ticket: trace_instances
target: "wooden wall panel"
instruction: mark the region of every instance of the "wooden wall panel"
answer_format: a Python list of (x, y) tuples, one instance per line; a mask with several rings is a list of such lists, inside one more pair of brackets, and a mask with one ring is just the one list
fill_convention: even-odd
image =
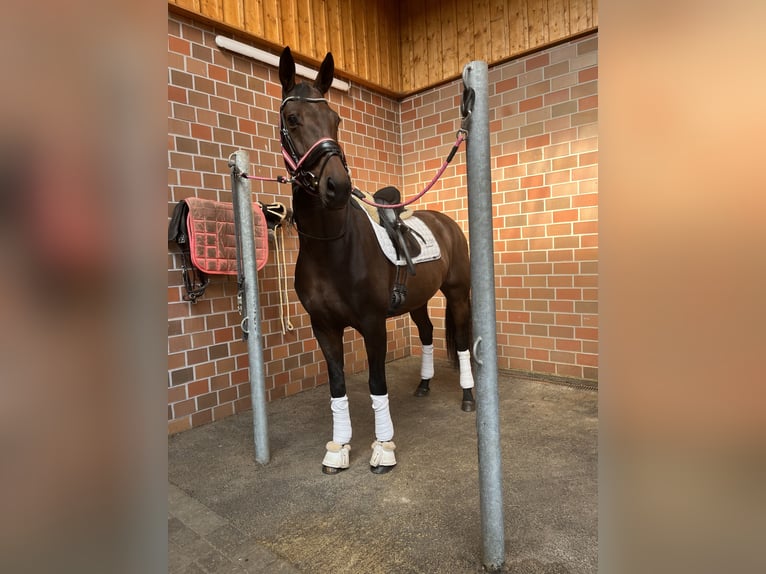
[[(378, 75), (383, 85), (391, 85), (393, 81), (392, 74), (392, 64), (390, 40), (391, 36), (386, 33), (386, 27), (378, 24), (385, 18), (384, 12), (387, 8), (379, 2), (376, 6), (377, 17), (375, 19), (375, 33), (374, 35), (377, 39), (377, 43), (380, 49), (372, 51), (380, 53), (377, 63)], [(397, 35), (397, 43), (398, 41), (398, 33)]]
[(222, 21), (223, 8), (222, 6), (223, 2), (222, 0), (200, 0), (200, 8), (201, 12), (213, 20)]
[(356, 26), (353, 25), (352, 21), (348, 16), (351, 12), (351, 4), (352, 0), (341, 0), (339, 10), (341, 24), (340, 29), (343, 46), (343, 58), (340, 60), (339, 69), (347, 70), (349, 71), (358, 69), (357, 60), (357, 53), (355, 49), (356, 35)]
[(569, 5), (569, 20), (570, 30), (576, 30), (587, 29), (593, 26), (593, 2), (585, 0), (570, 0)]
[(473, 59), (472, 43), (466, 40), (471, 36), (473, 28), (473, 13), (472, 6), (470, 4), (461, 10), (455, 7), (456, 19), (456, 36), (454, 41), (457, 45), (457, 61), (453, 64), (456, 69)]
[(263, 0), (245, 0), (243, 14), (243, 23), (242, 28), (251, 31), (252, 34), (257, 37), (265, 37), (264, 21), (263, 16)]
[(224, 0), (222, 7), (223, 21), (230, 25), (241, 25), (244, 21), (244, 0)]
[(549, 17), (549, 41), (555, 41), (569, 36), (570, 24), (569, 8), (570, 0), (548, 0), (548, 4), (549, 14), (554, 15)]
[(284, 41), (281, 33), (282, 29), (280, 19), (279, 0), (264, 0), (262, 5), (263, 9), (262, 17), (264, 24), (264, 35), (267, 39), (281, 45)]
[(363, 17), (365, 10), (359, 6), (357, 2), (352, 2), (349, 20), (356, 31), (354, 39), (353, 49), (357, 56), (357, 70), (360, 76), (370, 80), (373, 77), (369, 71), (369, 58), (367, 38), (367, 21)]
[(489, 61), (495, 61), (502, 60), (508, 52), (508, 49), (510, 44), (508, 36), (509, 23), (508, 4), (505, 0), (492, 0), (489, 7), (489, 20), (490, 48)]
[(346, 69), (344, 39), (342, 31), (341, 2), (333, 2), (328, 4), (327, 17), (328, 34), (329, 44), (327, 50), (333, 53), (335, 64), (339, 69)]
[[(274, 8), (270, 8), (275, 16), (273, 26), (279, 30), (277, 32), (280, 38), (280, 44), (291, 46), (291, 49), (300, 50), (298, 25), (297, 16), (297, 0), (266, 0), (269, 4), (273, 4)], [(277, 13), (277, 6), (280, 8)]]
[(526, 0), (509, 0), (508, 4), (509, 34), (509, 53), (514, 54), (521, 53), (527, 50), (529, 43), (529, 31), (527, 7)]
[[(473, 3), (472, 17), (473, 37), (473, 55), (470, 60), (484, 60), (489, 61), (490, 49), (489, 6), (489, 0), (479, 0)], [(458, 6), (458, 10), (465, 9), (459, 1)], [(470, 36), (462, 41), (470, 41)]]
[[(296, 48), (296, 53), (301, 54), (306, 54), (316, 58), (318, 50), (317, 49), (319, 43), (316, 38), (316, 24), (311, 7), (311, 0), (297, 0), (297, 4), (295, 12), (295, 20), (297, 40), (297, 45), (293, 44)], [(283, 28), (287, 22), (288, 18), (283, 16), (280, 23)], [(283, 44), (288, 44), (286, 43), (283, 38)]]
[(200, 0), (169, 0), (169, 4), (170, 6), (174, 5), (187, 10), (198, 13), (201, 13), (200, 6)]
[(452, 3), (446, 3), (442, 2), (440, 5), (440, 19), (442, 31), (441, 54), (441, 69), (453, 69), (459, 65), (459, 61), (457, 53), (460, 43), (457, 30), (457, 23), (456, 6)]
[(473, 60), (484, 60), (492, 64), (504, 61), (568, 38), (594, 30), (598, 25), (598, 0), (443, 0), (436, 2), (429, 0), (402, 0), (400, 4), (401, 74), (401, 93), (412, 94), (439, 83), (459, 77), (465, 64)]
[(422, 76), (428, 84), (438, 83), (442, 77), (441, 46), (442, 23), (439, 17), (439, 8), (440, 0), (427, 0), (425, 14), (426, 52), (427, 57), (424, 65), (426, 74)]
[(548, 19), (547, 0), (527, 0), (528, 28), (528, 45), (531, 46), (545, 45), (548, 41), (548, 29), (549, 23)]
[(466, 63), (475, 59), (498, 63), (592, 30), (598, 27), (598, 0), (212, 0), (211, 0), (167, 0), (170, 8), (232, 30), (271, 50), (290, 45), (297, 57), (309, 64), (319, 64), (327, 51), (333, 52), (338, 74), (391, 96), (404, 96), (458, 77)]

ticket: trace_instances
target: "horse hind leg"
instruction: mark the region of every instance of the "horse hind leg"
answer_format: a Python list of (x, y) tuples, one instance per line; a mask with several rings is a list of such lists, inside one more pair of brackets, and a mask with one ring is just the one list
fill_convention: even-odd
[(418, 333), (422, 348), (420, 382), (414, 393), (415, 397), (423, 397), (428, 395), (430, 391), (430, 382), (434, 374), (433, 355), (434, 348), (433, 343), (433, 326), (428, 315), (427, 305), (424, 305), (417, 309), (413, 310), (410, 314), (418, 329)]
[(475, 400), (473, 396), (474, 381), (472, 373), (470, 350), (467, 349), (462, 351), (457, 351), (459, 366), (459, 380), (463, 393), (461, 408), (465, 412), (473, 412), (475, 409)]
[(434, 374), (433, 357), (434, 348), (432, 343), (428, 345), (422, 345), (421, 351), (422, 351), (420, 382), (413, 395), (420, 398), (428, 395), (430, 391), (430, 382)]
[(471, 365), (471, 357), (469, 348), (471, 328), (471, 322), (470, 303), (467, 296), (454, 299), (446, 292), (447, 302), (445, 317), (445, 322), (448, 356), (456, 362), (459, 369), (459, 383), (463, 393), (461, 408), (464, 412), (475, 412), (475, 401), (473, 394), (474, 382)]

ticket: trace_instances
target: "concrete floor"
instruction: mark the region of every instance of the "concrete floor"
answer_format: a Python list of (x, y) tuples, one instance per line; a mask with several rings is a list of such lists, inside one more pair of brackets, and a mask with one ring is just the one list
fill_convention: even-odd
[[(412, 357), (388, 363), (387, 374), (398, 464), (390, 474), (377, 476), (369, 471), (370, 444), (373, 440), (373, 417), (365, 373), (347, 377), (353, 433), (350, 469), (332, 477), (320, 472), (325, 443), (331, 438), (332, 423), (327, 385), (268, 404), (271, 462), (263, 467), (254, 460), (252, 411), (169, 437), (168, 456), (169, 504), (169, 573), (220, 573), (241, 572), (288, 573), (469, 573), (483, 571), (475, 413), (462, 413), (457, 371), (438, 361), (430, 395), (422, 399), (411, 396), (419, 378), (420, 358)], [(537, 574), (590, 573), (597, 572), (597, 392), (525, 379), (500, 373), (499, 381), (506, 557), (504, 572)]]

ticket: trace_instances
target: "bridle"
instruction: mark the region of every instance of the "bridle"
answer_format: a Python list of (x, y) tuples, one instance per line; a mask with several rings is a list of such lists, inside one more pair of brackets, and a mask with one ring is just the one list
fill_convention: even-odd
[[(319, 197), (319, 182), (326, 163), (333, 156), (338, 156), (350, 178), (350, 174), (344, 152), (336, 140), (328, 137), (321, 138), (316, 142), (301, 156), (297, 152), (295, 145), (283, 120), (282, 111), (286, 103), (290, 101), (298, 101), (308, 103), (327, 103), (326, 98), (312, 98), (296, 96), (287, 96), (280, 105), (280, 135), (282, 155), (293, 185), (303, 190), (313, 197)], [(311, 239), (323, 241), (333, 241), (339, 239), (345, 235), (350, 213), (346, 205), (346, 218), (342, 229), (336, 236), (326, 237), (315, 236), (302, 231), (297, 226), (298, 234)], [(319, 167), (317, 174), (307, 169), (315, 165)]]
[[(328, 160), (333, 156), (338, 156), (347, 172), (349, 171), (344, 152), (336, 140), (328, 137), (322, 138), (315, 142), (301, 157), (297, 151), (295, 145), (284, 123), (281, 112), (288, 101), (298, 101), (308, 103), (327, 103), (326, 98), (310, 98), (295, 96), (287, 96), (280, 105), (280, 129), (281, 149), (287, 170), (291, 177), (293, 183), (299, 186), (313, 196), (319, 196), (318, 186), (321, 175)], [(308, 169), (315, 165), (319, 166), (318, 175)]]

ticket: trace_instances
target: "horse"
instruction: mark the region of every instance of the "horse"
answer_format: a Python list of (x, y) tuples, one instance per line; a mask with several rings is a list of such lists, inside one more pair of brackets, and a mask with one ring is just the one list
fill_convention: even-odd
[(463, 393), (462, 410), (470, 412), (475, 409), (469, 345), (471, 336), (470, 265), (466, 238), (457, 223), (441, 212), (420, 210), (412, 214), (426, 224), (438, 242), (441, 258), (415, 265), (415, 274), (407, 278), (406, 297), (395, 310), (391, 310), (392, 287), (400, 270), (386, 258), (379, 245), (370, 219), (353, 196), (358, 190), (353, 186), (344, 153), (338, 141), (339, 115), (329, 105), (325, 97), (334, 78), (334, 61), (331, 53), (327, 53), (314, 82), (296, 82), (294, 59), (289, 47), (285, 47), (280, 57), (279, 72), (282, 94), (279, 118), (283, 160), (292, 180), (292, 201), (294, 222), (298, 232), (299, 251), (295, 267), (294, 286), (297, 296), (309, 315), (311, 326), (327, 364), (333, 421), (333, 439), (327, 443), (321, 470), (326, 474), (335, 474), (348, 468), (352, 431), (344, 372), (343, 334), (346, 327), (352, 327), (362, 335), (368, 360), (370, 393), (374, 415), (375, 439), (371, 446), (370, 470), (377, 475), (387, 473), (396, 465), (394, 429), (390, 413), (385, 368), (387, 346), (386, 317), (409, 313), (416, 326), (422, 347), (421, 376), (415, 395), (426, 396), (433, 373), (433, 327), (427, 309), (429, 301), (439, 289), (446, 298), (446, 337), (449, 357), (458, 365)]

